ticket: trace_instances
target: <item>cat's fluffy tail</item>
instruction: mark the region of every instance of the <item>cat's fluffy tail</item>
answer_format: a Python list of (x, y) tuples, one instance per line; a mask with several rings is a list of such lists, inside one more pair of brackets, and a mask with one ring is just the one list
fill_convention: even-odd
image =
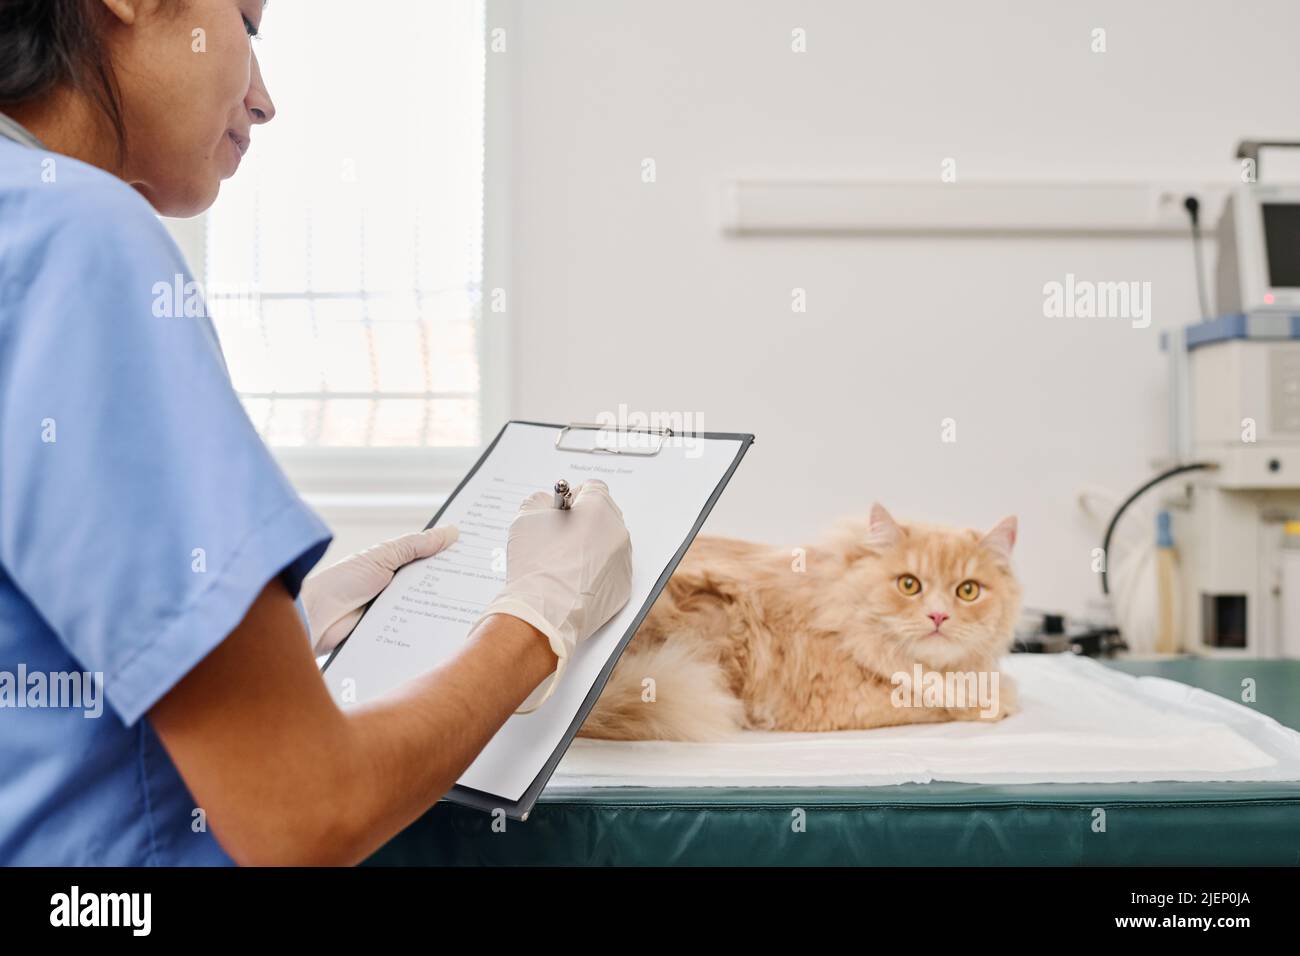
[(742, 729), (744, 713), (742, 703), (729, 691), (718, 663), (704, 659), (685, 645), (669, 641), (645, 648), (632, 643), (618, 662), (602, 694), (579, 732), (581, 736), (619, 740), (665, 740), (704, 741), (721, 739)]

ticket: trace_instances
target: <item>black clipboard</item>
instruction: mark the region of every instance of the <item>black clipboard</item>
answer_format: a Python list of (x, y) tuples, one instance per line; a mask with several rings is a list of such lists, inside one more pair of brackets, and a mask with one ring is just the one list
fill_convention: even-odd
[[(491, 813), (502, 809), (508, 818), (523, 821), (527, 819), (534, 805), (598, 699), (618, 661), (697, 535), (754, 439), (754, 434), (709, 432), (675, 433), (664, 431), (654, 432), (662, 437), (690, 438), (737, 441), (737, 453), (707, 500), (685, 539), (651, 589), (650, 594), (605, 664), (560, 742), (537, 775), (517, 801), (456, 784), (442, 799)], [(511, 420), (503, 426), (469, 471), (426, 525), (426, 529), (435, 526), (445, 511), (493, 452), (511, 424), (556, 429), (557, 445), (569, 430), (600, 428), (605, 431), (618, 431), (614, 428), (572, 423), (568, 425), (517, 420)], [(349, 639), (345, 638), (334, 649), (320, 670), (324, 673)], [(353, 631), (371, 608), (368, 604)]]

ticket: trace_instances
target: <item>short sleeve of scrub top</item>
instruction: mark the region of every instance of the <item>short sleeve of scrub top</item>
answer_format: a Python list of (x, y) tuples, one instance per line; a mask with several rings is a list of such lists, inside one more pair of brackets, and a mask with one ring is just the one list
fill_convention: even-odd
[[(329, 529), (297, 495), (259, 437), (233, 389), (212, 322), (181, 254), (145, 200), (126, 184), (90, 166), (0, 140), (0, 559), (0, 766), (0, 862), (125, 864), (226, 862), (165, 752), (142, 716), (237, 627), (262, 589), (278, 576), (293, 598), (330, 541)], [(78, 709), (33, 703), (32, 677), (68, 671), (97, 675), (106, 705), (96, 718)]]

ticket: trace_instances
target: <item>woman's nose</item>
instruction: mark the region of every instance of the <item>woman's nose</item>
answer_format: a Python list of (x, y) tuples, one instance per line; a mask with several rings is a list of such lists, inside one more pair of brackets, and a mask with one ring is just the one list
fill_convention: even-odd
[(245, 103), (254, 125), (264, 124), (271, 121), (274, 117), (276, 112), (274, 104), (265, 85), (255, 53), (251, 59), (250, 78), (250, 86), (245, 98)]

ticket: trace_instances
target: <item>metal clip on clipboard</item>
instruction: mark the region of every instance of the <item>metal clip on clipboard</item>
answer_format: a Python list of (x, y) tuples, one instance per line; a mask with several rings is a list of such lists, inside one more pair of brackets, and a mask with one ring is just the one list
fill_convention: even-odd
[[(592, 423), (570, 423), (562, 428), (556, 438), (555, 449), (563, 451), (596, 454), (612, 454), (645, 457), (657, 456), (674, 433), (671, 428), (656, 429), (645, 427), (631, 427), (621, 428)], [(658, 442), (650, 449), (617, 448), (596, 443), (591, 447), (581, 447), (564, 444), (566, 436), (575, 431), (638, 433), (658, 437)]]

